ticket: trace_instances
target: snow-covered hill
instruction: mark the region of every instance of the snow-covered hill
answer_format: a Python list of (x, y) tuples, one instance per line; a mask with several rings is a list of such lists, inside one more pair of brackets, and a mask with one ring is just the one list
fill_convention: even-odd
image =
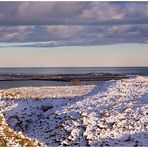
[[(84, 94), (80, 96), (76, 95), (76, 97), (72, 95), (70, 98), (68, 92), (75, 87), (67, 86), (63, 86), (62, 90), (63, 89), (67, 90), (67, 94), (68, 98), (63, 97), (51, 99), (47, 98), (17, 98), (13, 99), (13, 98), (6, 97), (2, 94), (0, 101), (0, 114), (3, 114), (5, 118), (8, 125), (16, 131), (22, 131), (26, 136), (39, 141), (49, 146), (148, 146), (148, 82), (148, 78), (144, 77), (136, 77), (136, 78), (120, 80), (114, 81), (116, 80), (109, 81), (104, 83), (99, 86), (90, 86), (91, 90)], [(78, 90), (84, 86), (76, 86)]]

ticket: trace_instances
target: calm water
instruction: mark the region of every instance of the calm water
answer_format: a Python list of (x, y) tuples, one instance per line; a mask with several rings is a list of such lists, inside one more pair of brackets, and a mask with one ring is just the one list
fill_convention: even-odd
[[(5, 73), (11, 73), (36, 74), (63, 74), (82, 73), (118, 73), (131, 74), (135, 74), (148, 75), (148, 67), (124, 67), (124, 68), (119, 67), (113, 68), (115, 67), (90, 67), (84, 68), (86, 67), (78, 68), (73, 68), (69, 67), (67, 68), (0, 68), (0, 74)], [(9, 88), (18, 87), (37, 86), (62, 86), (73, 85), (69, 82), (50, 81), (44, 81), (30, 80), (28, 81), (0, 81), (0, 88)], [(98, 85), (103, 82), (95, 81), (84, 81), (80, 83), (83, 85), (92, 84), (96, 84)]]
[[(70, 82), (54, 81), (34, 80), (29, 80), (25, 81), (0, 81), (0, 89), (10, 88), (25, 87), (29, 87), (27, 86), (34, 87), (49, 86), (72, 86), (72, 83)], [(102, 81), (81, 81), (80, 85), (93, 85), (91, 84), (99, 85), (104, 82)]]
[(137, 74), (148, 75), (148, 67), (59, 67), (55, 68), (0, 68), (0, 73), (16, 73), (33, 74), (64, 74), (81, 73), (116, 73), (133, 74)]

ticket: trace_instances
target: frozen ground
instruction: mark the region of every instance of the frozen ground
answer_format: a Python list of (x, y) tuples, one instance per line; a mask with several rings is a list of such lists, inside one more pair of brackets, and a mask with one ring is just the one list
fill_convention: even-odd
[(6, 98), (6, 97), (9, 98), (28, 98), (26, 99), (31, 98), (65, 98), (77, 96), (81, 96), (85, 94), (90, 91), (95, 86), (93, 85), (85, 85), (81, 86), (68, 86), (70, 87), (62, 86), (63, 87), (59, 86), (42, 87), (23, 87), (17, 88), (5, 89), (1, 89), (0, 91), (1, 97)]
[[(52, 93), (57, 95), (53, 98), (46, 96), (42, 97), (41, 95), (37, 98), (26, 98), (32, 94), (36, 95), (47, 91), (51, 91), (52, 87), (45, 87), (40, 89), (36, 88), (31, 88), (32, 92), (28, 91), (28, 95), (26, 91), (30, 88), (24, 88), (11, 90), (1, 90), (0, 93), (1, 97), (0, 102), (0, 114), (4, 116), (6, 121), (11, 128), (18, 132), (21, 131), (28, 137), (36, 140), (48, 146), (148, 146), (148, 78), (139, 76), (135, 78), (114, 81), (114, 80), (106, 82), (98, 86), (64, 86), (56, 88)], [(3, 131), (1, 128), (0, 135)], [(24, 93), (24, 97), (20, 95)]]

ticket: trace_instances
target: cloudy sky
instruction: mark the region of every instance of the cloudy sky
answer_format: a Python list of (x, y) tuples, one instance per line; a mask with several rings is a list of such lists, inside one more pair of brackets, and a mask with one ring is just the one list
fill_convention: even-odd
[[(75, 2), (11, 2), (2, 2), (1, 0), (0, 5), (0, 57), (0, 66), (80, 66), (148, 66), (148, 60), (146, 60), (146, 55), (148, 55), (148, 7), (148, 2)], [(32, 55), (30, 63), (26, 61), (26, 56), (23, 60), (22, 51), (26, 55), (30, 55), (28, 58)], [(119, 57), (125, 54), (129, 56), (126, 58), (121, 62)], [(14, 57), (11, 62), (8, 59), (9, 54)], [(38, 61), (38, 56), (31, 53), (36, 53), (40, 55), (40, 62)], [(19, 65), (17, 59), (21, 57)], [(135, 58), (131, 58), (131, 63), (129, 60), (130, 57), (137, 57)], [(69, 57), (66, 61), (64, 57)], [(104, 58), (109, 54), (108, 58)], [(56, 58), (52, 57), (56, 54)], [(73, 56), (77, 54), (77, 58)]]

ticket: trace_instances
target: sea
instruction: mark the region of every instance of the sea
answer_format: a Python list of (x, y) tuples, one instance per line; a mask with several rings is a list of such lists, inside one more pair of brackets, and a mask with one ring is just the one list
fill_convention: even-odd
[(0, 74), (6, 73), (10, 73), (25, 74), (66, 74), (83, 73), (114, 73), (131, 74), (135, 74), (148, 75), (148, 67), (48, 67), (44, 68), (38, 67), (31, 67), (27, 68), (0, 68)]
[[(121, 74), (140, 75), (144, 75), (148, 76), (148, 67), (43, 67), (32, 67), (26, 68), (20, 67), (18, 68), (15, 67), (11, 68), (0, 68), (0, 74), (76, 74), (95, 73), (104, 73)], [(69, 82), (52, 81), (42, 80), (29, 80), (25, 81), (0, 81), (0, 87), (1, 89), (19, 87), (26, 87), (30, 86), (31, 87), (50, 86), (62, 86), (73, 85)], [(98, 85), (103, 82), (95, 81), (83, 81), (82, 80), (81, 85), (88, 85), (93, 84)]]

